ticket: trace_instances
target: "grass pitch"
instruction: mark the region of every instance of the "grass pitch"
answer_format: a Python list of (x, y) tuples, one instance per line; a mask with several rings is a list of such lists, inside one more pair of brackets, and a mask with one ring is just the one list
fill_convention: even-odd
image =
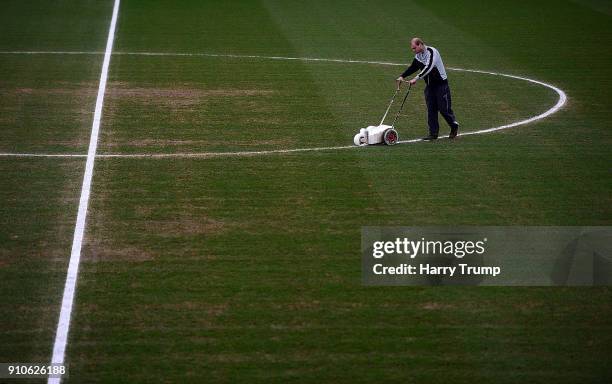
[[(228, 54), (410, 62), (409, 38), (417, 34), (440, 50), (446, 66), (508, 73), (552, 83), (566, 91), (570, 100), (562, 110), (544, 120), (493, 134), (461, 137), (457, 140), (352, 150), (221, 158), (97, 158), (68, 350), (69, 382), (442, 382), (608, 382), (612, 374), (607, 363), (611, 350), (611, 293), (609, 288), (365, 288), (360, 285), (360, 227), (366, 225), (610, 225), (612, 198), (609, 112), (611, 52), (608, 48), (610, 13), (605, 4), (591, 1), (520, 3), (390, 1), (380, 5), (369, 2), (191, 1), (122, 1), (98, 147), (99, 154), (135, 154), (245, 151), (349, 145), (357, 128), (377, 123), (403, 67), (248, 58), (128, 55), (139, 52)], [(80, 191), (85, 159), (1, 158), (0, 279), (1, 283), (0, 362), (49, 361)], [(86, 153), (102, 57), (98, 54), (58, 55), (0, 54), (0, 152)], [(0, 18), (0, 51), (103, 51), (112, 2), (56, 2), (10, 2)], [(456, 113), (465, 131), (494, 127), (539, 114), (557, 102), (554, 92), (528, 83), (492, 76), (449, 71)], [(426, 134), (421, 85), (414, 90), (398, 128), (402, 140)], [(22, 33), (23, 25), (39, 25)]]

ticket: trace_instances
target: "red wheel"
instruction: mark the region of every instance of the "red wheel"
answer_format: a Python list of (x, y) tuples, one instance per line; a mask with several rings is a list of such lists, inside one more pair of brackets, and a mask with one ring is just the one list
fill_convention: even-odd
[(389, 129), (384, 132), (383, 137), (384, 141), (386, 145), (392, 145), (396, 144), (398, 140), (398, 136), (397, 132), (393, 129)]

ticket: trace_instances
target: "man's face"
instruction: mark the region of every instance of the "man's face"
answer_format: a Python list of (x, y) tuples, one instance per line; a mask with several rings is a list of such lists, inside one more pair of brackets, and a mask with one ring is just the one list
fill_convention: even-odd
[(415, 43), (411, 43), (411, 49), (415, 54), (417, 53), (421, 53), (423, 51), (423, 47), (422, 45), (418, 45)]

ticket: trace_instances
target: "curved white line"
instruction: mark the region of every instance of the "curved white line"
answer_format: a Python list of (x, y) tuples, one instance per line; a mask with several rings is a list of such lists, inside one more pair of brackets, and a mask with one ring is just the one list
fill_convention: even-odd
[(474, 70), (450, 67), (449, 70), (486, 74), (511, 78), (522, 80), (543, 86), (553, 90), (559, 95), (559, 99), (555, 105), (546, 111), (536, 116), (517, 122), (492, 128), (469, 132), (464, 133), (460, 135), (471, 135), (492, 132), (527, 124), (547, 117), (553, 114), (563, 107), (567, 101), (567, 96), (565, 92), (559, 88), (550, 84), (529, 78), (506, 74), (478, 70)]
[[(158, 154), (99, 154), (95, 157), (104, 158), (175, 158), (179, 157), (194, 158), (233, 157), (320, 151), (361, 148), (353, 145), (346, 146), (322, 147), (253, 151), (221, 152), (180, 153)], [(335, 59), (300, 57), (224, 54), (200, 53), (175, 53), (153, 52), (113, 52), (113, 55), (152, 56), (187, 57), (239, 58), (244, 59), (293, 60), (299, 61), (345, 63), (396, 66), (404, 66), (407, 64), (390, 62), (346, 59)], [(485, 74), (522, 80), (543, 86), (556, 92), (560, 98), (554, 106), (540, 114), (524, 120), (496, 127), (462, 133), (458, 136), (464, 136), (488, 133), (523, 125), (546, 118), (561, 109), (567, 103), (567, 96), (565, 92), (556, 86), (530, 78), (495, 72), (449, 67), (448, 70)], [(72, 52), (60, 51), (5, 51), (0, 54), (24, 54), (28, 55), (41, 54), (76, 54), (89, 55), (104, 54), (100, 52), (88, 52), (76, 51)], [(0, 153), (0, 157), (83, 157), (86, 155), (72, 154), (22, 154)], [(398, 144), (416, 143), (422, 141), (422, 139), (399, 140)], [(440, 136), (444, 138), (449, 136)]]

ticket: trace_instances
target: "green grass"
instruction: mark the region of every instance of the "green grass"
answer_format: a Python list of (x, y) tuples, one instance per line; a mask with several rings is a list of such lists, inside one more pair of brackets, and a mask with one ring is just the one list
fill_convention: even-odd
[(101, 66), (101, 56), (85, 56), (45, 55), (41, 56), (19, 55), (2, 55), (0, 63), (0, 71), (3, 81), (0, 85), (0, 151), (12, 153), (86, 153), (88, 144), (92, 118), (97, 92), (97, 83)]
[[(108, 1), (88, 0), (58, 0), (51, 3), (44, 0), (30, 0), (25, 3), (19, 0), (4, 0), (3, 5), (3, 11), (0, 15), (0, 45), (4, 51), (104, 51), (113, 3)], [(33, 73), (23, 79), (34, 78), (39, 74)], [(99, 68), (83, 67), (87, 69), (92, 69), (99, 73)], [(54, 70), (51, 65), (46, 71)], [(65, 76), (71, 72), (64, 72)]]
[[(419, 35), (439, 49), (447, 66), (504, 72), (552, 83), (568, 92), (568, 105), (543, 121), (492, 134), (462, 137), (457, 140), (352, 150), (230, 158), (97, 158), (67, 358), (71, 382), (509, 382), (609, 382), (610, 376), (612, 293), (609, 288), (361, 287), (360, 230), (365, 225), (609, 225), (612, 211), (608, 113), (610, 17), (594, 2), (505, 3), (392, 1), (379, 4), (363, 1), (304, 2), (258, 1), (122, 1), (114, 50), (120, 52), (224, 53), (410, 62), (409, 37)], [(197, 57), (115, 55), (112, 59), (98, 153), (191, 153), (349, 145), (357, 128), (378, 122), (402, 68), (376, 65)], [(0, 158), (7, 182), (1, 189), (3, 205), (0, 270), (3, 296), (11, 297), (2, 307), (0, 361), (31, 361), (49, 358), (69, 250), (84, 160)], [(85, 153), (102, 56), (1, 56), (0, 150)], [(449, 71), (455, 109), (466, 132), (496, 126), (531, 117), (555, 105), (556, 93), (529, 83), (488, 75)], [(12, 19), (44, 19), (49, 39), (18, 37), (13, 22), (0, 42), (0, 50), (102, 50), (111, 2), (97, 2), (95, 15), (88, 6), (71, 7), (76, 14), (58, 12), (68, 3), (48, 4), (49, 12), (32, 13), (33, 5), (11, 5)], [(403, 140), (427, 133), (421, 84), (414, 89), (398, 129)], [(10, 237), (17, 232), (30, 236), (20, 241)], [(63, 15), (59, 23), (43, 14)], [(74, 28), (82, 28), (82, 41), (75, 37)], [(576, 41), (576, 30), (589, 37)], [(95, 22), (81, 22), (94, 14)]]
[(21, 159), (17, 161), (2, 159), (0, 165), (3, 180), (0, 196), (0, 290), (2, 319), (0, 323), (0, 359), (4, 362), (49, 362), (59, 311), (59, 305), (65, 277), (79, 196), (78, 187), (85, 166), (80, 160), (60, 160), (49, 163), (46, 159)]
[[(74, 228), (84, 166), (83, 159), (0, 158), (0, 298), (0, 362), (49, 362), (51, 354)], [(101, 56), (30, 56), (1, 54), (0, 59), (0, 152), (51, 153), (86, 152), (101, 65)], [(9, 1), (3, 3), (3, 10), (0, 14), (0, 50), (98, 50), (104, 44), (108, 19), (100, 16), (109, 12), (109, 4), (102, 2), (77, 2)], [(105, 26), (97, 31), (95, 26)]]

